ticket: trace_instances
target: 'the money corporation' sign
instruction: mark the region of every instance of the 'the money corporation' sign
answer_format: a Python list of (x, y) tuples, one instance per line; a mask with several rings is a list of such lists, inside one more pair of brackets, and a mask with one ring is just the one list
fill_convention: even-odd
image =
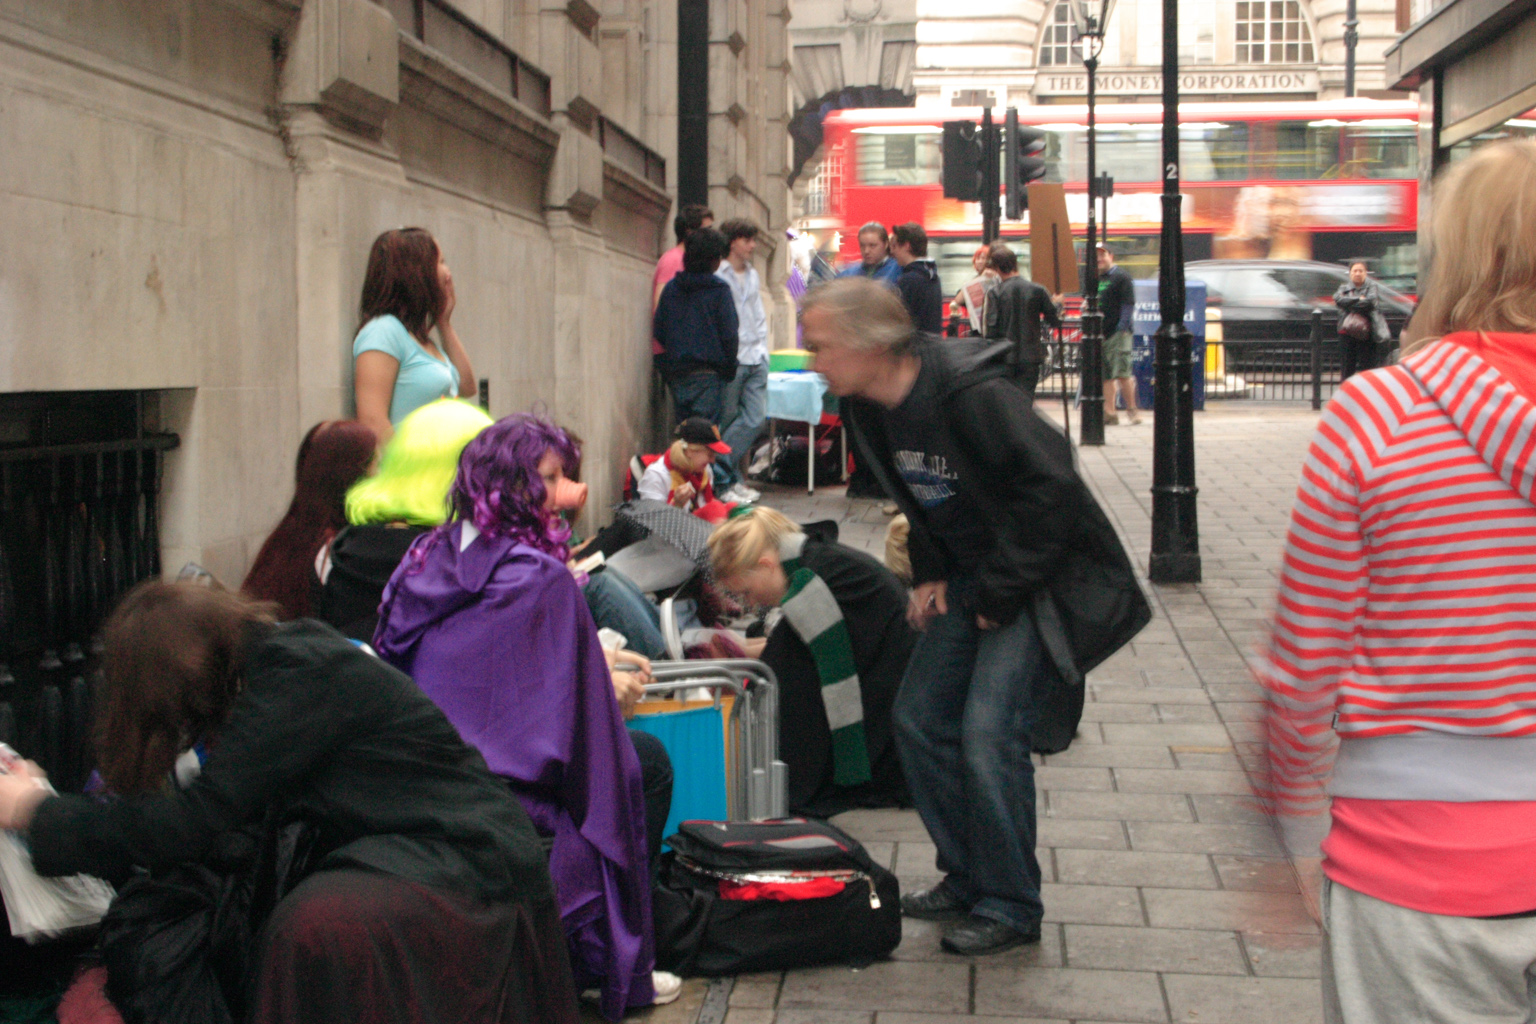
[[(1314, 70), (1279, 70), (1257, 67), (1182, 71), (1179, 76), (1179, 89), (1185, 94), (1210, 94), (1316, 93), (1319, 87), (1318, 73)], [(1101, 94), (1135, 94), (1152, 95), (1161, 94), (1163, 79), (1159, 70), (1132, 69), (1100, 71), (1096, 78), (1096, 90)], [(1087, 90), (1087, 72), (1042, 72), (1038, 74), (1034, 91), (1038, 96), (1057, 95), (1085, 95)]]

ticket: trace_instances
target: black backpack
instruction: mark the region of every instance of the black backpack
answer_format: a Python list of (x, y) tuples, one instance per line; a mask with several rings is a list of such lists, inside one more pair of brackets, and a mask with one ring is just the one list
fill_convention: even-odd
[(896, 877), (872, 860), (859, 842), (825, 822), (800, 817), (758, 822), (687, 821), (667, 841), (672, 850), (662, 857), (654, 901), (658, 968), (687, 976), (725, 976), (841, 963), (862, 966), (887, 957), (901, 941), (900, 893)]

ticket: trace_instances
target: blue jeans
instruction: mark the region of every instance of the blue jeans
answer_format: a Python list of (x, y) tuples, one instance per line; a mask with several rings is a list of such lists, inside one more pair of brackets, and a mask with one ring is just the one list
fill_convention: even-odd
[(717, 374), (707, 371), (674, 378), (669, 381), (673, 396), (675, 420), (679, 423), (691, 417), (700, 416), (719, 426), (726, 384)]
[(934, 618), (917, 643), (902, 682), (894, 709), (896, 741), (913, 800), (937, 849), (937, 867), (946, 874), (945, 885), (977, 915), (999, 921), (1023, 932), (1038, 932), (1044, 909), (1040, 897), (1041, 870), (1036, 855), (1036, 796), (1028, 736), (1034, 716), (1033, 693), (1045, 673), (1056, 673), (1027, 612), (998, 630), (983, 631), (977, 628), (973, 581), (960, 576), (948, 584), (948, 613)]
[(630, 649), (652, 660), (666, 657), (666, 646), (660, 627), (659, 611), (626, 576), (611, 568), (605, 568), (589, 578), (583, 592), (587, 604), (597, 626), (611, 628), (625, 637)]
[(745, 469), (744, 460), (751, 444), (757, 437), (766, 419), (768, 366), (765, 362), (748, 365), (739, 365), (734, 380), (725, 387), (720, 425), (723, 432), (723, 440), (731, 449), (732, 454), (715, 463), (716, 492), (722, 492), (742, 480)]

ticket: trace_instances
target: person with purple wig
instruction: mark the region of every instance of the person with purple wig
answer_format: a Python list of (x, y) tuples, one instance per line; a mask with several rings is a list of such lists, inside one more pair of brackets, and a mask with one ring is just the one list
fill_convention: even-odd
[(485, 429), (464, 449), (450, 497), (451, 519), (415, 542), (384, 590), (374, 647), (383, 658), (413, 677), (496, 773), (506, 778), (542, 835), (553, 838), (550, 866), (576, 979), (582, 987), (599, 987), (603, 1016), (617, 1021), (627, 1009), (676, 999), (681, 981), (654, 968), (646, 808), (640, 760), (629, 736), (596, 627), (567, 561), (569, 531), (555, 510), (555, 491), (579, 458), (579, 447), (565, 431), (541, 417), (518, 413)]

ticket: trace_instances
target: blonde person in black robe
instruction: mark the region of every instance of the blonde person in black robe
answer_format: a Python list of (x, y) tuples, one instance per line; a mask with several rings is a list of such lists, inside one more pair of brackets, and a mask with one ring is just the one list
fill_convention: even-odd
[(891, 710), (916, 637), (906, 619), (907, 589), (886, 567), (860, 550), (812, 538), (778, 512), (760, 506), (721, 525), (710, 538), (710, 552), (716, 577), (727, 589), (755, 607), (779, 607), (784, 614), (768, 636), (762, 658), (774, 671), (780, 683), (780, 755), (788, 765), (790, 810), (823, 817), (856, 807), (902, 806), (910, 803), (892, 735)]

